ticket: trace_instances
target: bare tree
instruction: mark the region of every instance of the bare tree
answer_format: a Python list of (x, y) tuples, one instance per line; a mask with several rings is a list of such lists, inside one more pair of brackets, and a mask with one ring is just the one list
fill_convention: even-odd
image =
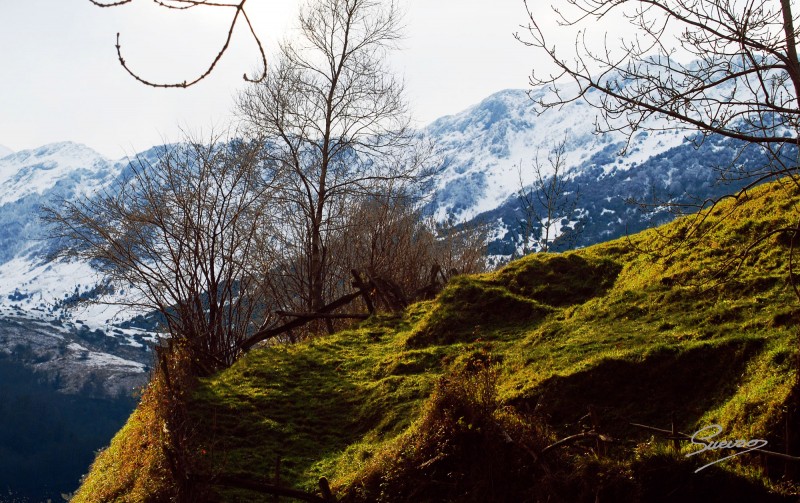
[(444, 282), (449, 281), (454, 275), (485, 272), (488, 266), (487, 259), (487, 236), (490, 226), (478, 220), (466, 223), (457, 223), (452, 220), (446, 220), (432, 225), (436, 232), (437, 242), (435, 249), (436, 263), (441, 266)]
[(530, 253), (534, 249), (547, 252), (554, 246), (575, 237), (579, 230), (577, 221), (571, 220), (575, 215), (578, 198), (577, 192), (570, 193), (567, 189), (567, 181), (565, 160), (566, 148), (566, 137), (548, 151), (546, 164), (540, 160), (538, 151), (533, 160), (534, 181), (531, 185), (525, 186), (522, 163), (518, 168), (520, 181), (518, 197), (524, 217), (522, 233), (524, 254)]
[(281, 201), (283, 230), (274, 251), (287, 257), (286, 263), (293, 263), (288, 275), (307, 311), (317, 311), (331, 295), (331, 288), (343, 280), (332, 273), (331, 244), (347, 225), (347, 214), (363, 200), (382, 191), (381, 186), (388, 182), (411, 181), (421, 174), (422, 159), (414, 149), (402, 84), (387, 70), (386, 55), (400, 38), (397, 5), (373, 0), (319, 0), (309, 4), (299, 15), (299, 39), (282, 43), (277, 60), (261, 83), (249, 87), (239, 96), (238, 109), (243, 119), (257, 135), (266, 138), (266, 150), (276, 166), (284, 188)]
[[(556, 108), (575, 100), (585, 100), (598, 110), (597, 132), (622, 131), (630, 136), (640, 130), (671, 128), (708, 135), (717, 134), (764, 148), (774, 163), (752, 172), (732, 175), (752, 177), (756, 184), (771, 176), (795, 173), (800, 122), (800, 65), (797, 52), (796, 14), (791, 0), (566, 0), (566, 6), (553, 7), (563, 27), (583, 27), (574, 44), (565, 50), (552, 44), (530, 7), (526, 37), (517, 33), (517, 38), (527, 45), (538, 48), (558, 70), (544, 76), (534, 71), (530, 79), (531, 85), (548, 87), (551, 93), (536, 100), (541, 109)], [(603, 22), (617, 15), (631, 25), (630, 35), (619, 39), (618, 46), (585, 37), (593, 22), (602, 28)]]
[[(550, 90), (534, 97), (540, 110), (555, 108), (576, 100), (583, 100), (597, 109), (597, 132), (621, 132), (631, 138), (637, 131), (671, 129), (688, 132), (697, 143), (712, 135), (721, 135), (739, 147), (736, 163), (718, 168), (721, 181), (735, 180), (743, 188), (727, 197), (746, 199), (748, 189), (766, 180), (781, 177), (790, 185), (799, 188), (798, 161), (800, 134), (800, 63), (797, 51), (797, 6), (790, 0), (568, 0), (554, 9), (563, 29), (581, 28), (573, 45), (565, 49), (554, 44), (530, 7), (526, 35), (515, 34), (520, 41), (537, 49), (557, 70), (549, 74), (531, 73), (530, 84)], [(669, 254), (710, 229), (703, 225), (709, 212), (697, 212), (694, 217), (682, 221), (673, 236), (664, 236), (659, 250), (648, 250), (658, 255)], [(614, 45), (606, 35), (602, 41), (590, 38), (586, 33), (615, 17), (632, 26)], [(739, 250), (731, 250), (714, 278), (727, 278), (750, 254), (754, 244), (764, 240), (763, 234)], [(687, 203), (655, 201), (670, 211), (684, 213), (714, 206), (720, 199), (701, 199)], [(800, 216), (794, 215), (795, 227), (768, 229), (765, 235), (787, 233), (791, 236), (790, 265), (796, 237), (800, 232)], [(748, 155), (751, 149), (759, 149), (768, 159), (762, 166), (746, 166), (737, 160)], [(794, 283), (795, 275), (789, 274), (799, 298), (800, 290)]]
[[(539, 99), (540, 106), (553, 107), (580, 98), (592, 99), (589, 90), (597, 90), (595, 103), (605, 120), (598, 125), (606, 130), (647, 128), (645, 120), (652, 115), (665, 115), (680, 122), (675, 127), (692, 128), (703, 132), (721, 134), (751, 142), (784, 144), (788, 140), (781, 132), (783, 128), (797, 130), (797, 97), (800, 84), (800, 66), (796, 53), (796, 37), (791, 1), (764, 0), (745, 2), (733, 0), (670, 0), (663, 2), (644, 0), (568, 0), (567, 4), (575, 10), (571, 14), (555, 8), (564, 25), (571, 26), (620, 14), (631, 23), (635, 37), (620, 40), (619, 47), (604, 46), (591, 50), (580, 37), (571, 51), (572, 61), (566, 60), (556, 47), (550, 45), (530, 9), (529, 39), (519, 38), (526, 44), (541, 48), (560, 69), (557, 73), (545, 77), (531, 76), (532, 85), (552, 85), (562, 77), (570, 77), (579, 86), (573, 96), (560, 96), (554, 85), (554, 99)], [(774, 114), (775, 123), (767, 123), (759, 116), (768, 112)], [(679, 49), (693, 58), (682, 64)]]
[(348, 261), (345, 265), (365, 271), (373, 278), (386, 280), (395, 286), (404, 299), (409, 302), (434, 295), (454, 274), (468, 274), (482, 272), (486, 269), (486, 229), (479, 226), (457, 226), (439, 223), (424, 216), (421, 206), (412, 194), (391, 194), (376, 197), (363, 201), (350, 216), (351, 225), (341, 241), (343, 249), (340, 254)]
[[(201, 81), (212, 73), (217, 64), (228, 50), (235, 28), (240, 22), (244, 23), (257, 46), (260, 54), (262, 69), (260, 76), (250, 78), (246, 73), (242, 76), (246, 82), (258, 82), (263, 79), (266, 74), (266, 56), (260, 38), (256, 33), (246, 12), (245, 7), (246, 0), (242, 0), (233, 3), (225, 2), (214, 2), (206, 0), (152, 0), (158, 5), (166, 9), (175, 10), (185, 10), (199, 7), (204, 8), (219, 8), (232, 10), (233, 14), (230, 21), (226, 38), (221, 47), (207, 68), (199, 75), (193, 79), (175, 83), (161, 83), (143, 77), (132, 69), (123, 57), (119, 32), (117, 36), (115, 46), (120, 64), (134, 79), (148, 86), (163, 88), (184, 88), (189, 87)], [(106, 8), (121, 6), (132, 2), (134, 0), (121, 0), (106, 2), (95, 0), (88, 0), (96, 6)]]
[(212, 141), (207, 144), (192, 142), (162, 147), (155, 160), (140, 158), (130, 165), (130, 173), (116, 185), (89, 199), (64, 202), (60, 208), (48, 208), (45, 214), (54, 235), (66, 239), (63, 255), (89, 261), (103, 274), (113, 288), (133, 290), (115, 301), (123, 306), (158, 312), (163, 316), (169, 333), (165, 344), (185, 350), (190, 357), (194, 375), (204, 375), (233, 363), (239, 354), (241, 341), (262, 324), (265, 295), (262, 279), (264, 274), (257, 259), (256, 234), (264, 231), (270, 208), (269, 192), (274, 188), (261, 178), (262, 162), (259, 146), (236, 141), (226, 142)]

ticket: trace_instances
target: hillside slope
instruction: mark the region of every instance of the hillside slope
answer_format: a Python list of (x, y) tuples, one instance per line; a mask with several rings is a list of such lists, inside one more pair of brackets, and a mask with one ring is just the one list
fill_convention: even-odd
[[(800, 304), (788, 280), (789, 234), (774, 230), (795, 225), (800, 192), (789, 184), (773, 183), (751, 191), (748, 197), (718, 205), (706, 218), (689, 217), (630, 237), (568, 253), (530, 255), (490, 274), (455, 278), (436, 300), (416, 304), (400, 315), (376, 317), (354, 329), (296, 345), (256, 349), (230, 369), (202, 382), (192, 399), (193, 463), (211, 501), (274, 501), (273, 496), (236, 487), (272, 483), (278, 470), (280, 485), (313, 492), (320, 477), (327, 477), (336, 497), (346, 501), (796, 501), (799, 464), (747, 453), (694, 473), (695, 469), (731, 453), (713, 452), (686, 458), (699, 447), (683, 441), (677, 453), (670, 442), (631, 423), (669, 429), (673, 416), (677, 430), (689, 434), (716, 423), (724, 429), (717, 439), (766, 439), (769, 451), (800, 455), (797, 370)], [(95, 463), (74, 501), (160, 501), (170, 494), (159, 424), (152, 420), (152, 393)]]

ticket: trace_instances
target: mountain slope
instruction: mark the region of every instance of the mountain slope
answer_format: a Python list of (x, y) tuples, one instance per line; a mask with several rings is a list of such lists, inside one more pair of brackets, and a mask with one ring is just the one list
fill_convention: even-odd
[[(80, 309), (73, 309), (78, 299), (89, 297), (101, 284), (101, 279), (90, 265), (62, 260), (52, 260), (51, 254), (58, 244), (48, 238), (48, 232), (41, 218), (41, 207), (56, 207), (64, 200), (76, 200), (90, 196), (106, 188), (121, 175), (129, 164), (128, 160), (113, 162), (104, 158), (86, 146), (68, 142), (47, 145), (36, 149), (16, 152), (0, 159), (0, 313), (13, 312), (17, 317), (24, 314), (34, 319), (59, 320), (111, 332), (116, 311), (105, 307), (87, 304)], [(135, 346), (134, 333), (129, 333), (129, 342)], [(116, 320), (116, 324), (124, 323), (124, 319)], [(147, 336), (142, 331), (136, 335)]]
[[(620, 153), (627, 140), (622, 134), (594, 135), (594, 110), (579, 101), (538, 115), (531, 98), (545, 91), (538, 89), (530, 97), (525, 90), (505, 90), (492, 95), (469, 109), (437, 120), (424, 129), (423, 135), (435, 145), (444, 165), (432, 183), (428, 211), (442, 220), (452, 215), (457, 221), (470, 220), (491, 225), (490, 254), (505, 257), (517, 256), (524, 249), (522, 223), (526, 220), (515, 193), (535, 179), (531, 165), (537, 154), (542, 160), (558, 142), (565, 141), (564, 167), (569, 178), (567, 191), (578, 196), (572, 220), (580, 220), (576, 240), (561, 244), (559, 249), (593, 244), (668, 221), (673, 216), (667, 213), (646, 214), (627, 202), (631, 199), (649, 199), (655, 195), (668, 200), (686, 201), (690, 195), (703, 199), (731, 192), (740, 185), (716, 185), (714, 168), (739, 163), (744, 167), (765, 165), (765, 158), (757, 152), (736, 157), (741, 145), (715, 136), (696, 148), (691, 139), (673, 131), (638, 133), (633, 139), (626, 155)], [(129, 160), (111, 162), (83, 145), (64, 142), (0, 156), (0, 305), (68, 317), (77, 315), (60, 301), (67, 297), (84, 295), (98, 286), (99, 280), (87, 264), (50, 263), (48, 255), (54, 244), (46, 240), (37, 210), (44, 205), (57, 206), (60, 199), (75, 200), (107, 187), (126, 170)], [(94, 328), (106, 331), (124, 321), (125, 316), (115, 321), (115, 311), (92, 306), (76, 316)], [(156, 148), (135, 157), (152, 158)]]
[[(490, 226), (492, 238), (489, 247), (489, 255), (518, 256), (525, 248), (524, 239), (527, 217), (517, 196), (521, 189), (529, 189), (535, 179), (534, 160), (538, 158), (546, 177), (553, 172), (547, 158), (563, 141), (564, 155), (560, 160), (562, 175), (569, 181), (564, 189), (576, 206), (569, 213), (556, 215), (578, 223), (580, 230), (573, 239), (556, 247), (561, 250), (598, 243), (669, 221), (675, 216), (666, 212), (648, 213), (630, 203), (631, 199), (651, 203), (655, 200), (690, 203), (731, 193), (746, 183), (736, 175), (767, 166), (770, 160), (757, 148), (747, 148), (741, 143), (715, 135), (701, 141), (697, 135), (668, 129), (669, 125), (650, 118), (647, 125), (660, 130), (638, 133), (630, 139), (618, 132), (595, 135), (596, 111), (581, 100), (538, 114), (532, 99), (547, 91), (534, 88), (530, 93), (523, 90), (506, 90), (493, 94), (478, 104), (457, 114), (440, 118), (424, 129), (424, 136), (435, 145), (443, 163), (443, 170), (436, 179), (428, 210), (442, 220), (449, 216)], [(730, 170), (731, 181), (720, 183), (721, 174)]]
[[(537, 154), (543, 161), (551, 149), (564, 140), (566, 154), (563, 160), (567, 171), (579, 171), (590, 165), (599, 165), (606, 171), (612, 169), (627, 170), (637, 166), (647, 159), (686, 143), (684, 135), (674, 131), (661, 131), (650, 134), (639, 134), (631, 141), (634, 148), (626, 155), (618, 155), (626, 143), (626, 137), (620, 133), (595, 135), (595, 110), (580, 100), (538, 115), (533, 99), (547, 91), (543, 89), (534, 89), (531, 94), (522, 89), (509, 89), (491, 95), (478, 104), (457, 114), (438, 119), (424, 129), (424, 135), (434, 143), (445, 164), (443, 173), (438, 177), (433, 204), (440, 218), (452, 212), (461, 219), (469, 219), (480, 213), (494, 209), (520, 189), (520, 184), (529, 185), (534, 179), (531, 164)], [(598, 163), (598, 154), (603, 154), (610, 162)]]
[(106, 444), (135, 406), (135, 391), (147, 382), (152, 356), (150, 349), (152, 334), (124, 323), (126, 318), (116, 318), (116, 310), (103, 306), (78, 302), (95, 296), (101, 281), (90, 264), (51, 259), (50, 255), (56, 244), (47, 239), (47, 232), (40, 219), (41, 206), (57, 206), (62, 199), (71, 200), (88, 196), (106, 187), (121, 174), (128, 161), (111, 162), (85, 146), (69, 142), (63, 142), (25, 151), (0, 153), (0, 374), (0, 403), (16, 405), (0, 409), (0, 488), (15, 501), (44, 501), (74, 490), (95, 450)]
[[(713, 198), (736, 189), (737, 185), (716, 185), (713, 167), (731, 165), (734, 159), (746, 166), (764, 165), (764, 158), (756, 153), (735, 157), (741, 145), (719, 138), (711, 138), (697, 148), (690, 140), (670, 131), (636, 135), (626, 156), (619, 155), (625, 139), (618, 135), (594, 136), (592, 110), (577, 102), (539, 116), (535, 114), (529, 96), (522, 90), (506, 90), (491, 96), (466, 111), (434, 121), (424, 132), (439, 148), (445, 168), (433, 182), (434, 190), (428, 211), (442, 218), (449, 215), (491, 225), (490, 254), (503, 259), (522, 254), (524, 216), (514, 192), (532, 180), (531, 158), (544, 155), (563, 139), (569, 178), (568, 191), (579, 195), (575, 211), (580, 231), (576, 240), (553, 247), (586, 246), (668, 221), (674, 216), (667, 213), (643, 213), (626, 200), (648, 198), (652, 195), (671, 200), (686, 200), (687, 194)], [(136, 325), (130, 321), (137, 314), (90, 302), (106, 289), (90, 264), (49, 260), (55, 243), (47, 240), (37, 214), (41, 205), (57, 205), (60, 199), (74, 200), (109, 186), (129, 168), (129, 160), (109, 161), (82, 145), (64, 142), (26, 151), (0, 153), (0, 338), (0, 356), (26, 366), (35, 376), (61, 392), (114, 398), (147, 380), (153, 324)], [(540, 309), (522, 302), (517, 307), (531, 313)], [(156, 148), (136, 155), (151, 158), (158, 152)], [(516, 165), (524, 168), (520, 179)]]
[[(40, 218), (42, 206), (56, 207), (61, 201), (88, 197), (110, 185), (126, 168), (128, 161), (111, 162), (84, 145), (63, 142), (13, 153), (0, 159), (0, 329), (0, 353), (31, 367), (50, 382), (58, 382), (62, 392), (77, 393), (94, 385), (95, 393), (111, 397), (128, 396), (134, 386), (144, 384), (151, 358), (147, 344), (153, 337), (146, 332), (121, 326), (127, 318), (115, 319), (117, 310), (101, 305), (77, 302), (92, 297), (102, 281), (89, 264), (51, 259), (50, 255), (57, 244), (47, 238), (47, 230)], [(30, 357), (22, 358), (17, 346), (25, 347)]]
[[(689, 141), (647, 158), (633, 167), (625, 167), (612, 151), (595, 154), (572, 171), (564, 189), (576, 206), (567, 220), (577, 220), (576, 231), (569, 239), (556, 243), (553, 249), (561, 251), (576, 247), (587, 246), (630, 234), (671, 221), (677, 215), (658, 207), (660, 203), (684, 204), (688, 207), (715, 200), (735, 192), (752, 181), (751, 177), (735, 178), (725, 181), (720, 180), (721, 171), (737, 166), (747, 171), (756, 166), (767, 166), (770, 160), (757, 148), (743, 148), (739, 142), (713, 135), (698, 145)], [(490, 255), (518, 256), (523, 247), (527, 215), (518, 196), (513, 195), (496, 208), (478, 215), (474, 218), (474, 222), (494, 222), (495, 237), (489, 243)], [(644, 203), (639, 206), (631, 201)]]
[[(690, 217), (651, 231), (565, 254), (532, 254), (493, 273), (455, 278), (436, 300), (415, 304), (401, 315), (376, 317), (354, 329), (304, 343), (254, 350), (230, 369), (202, 382), (192, 401), (194, 439), (188, 447), (198, 481), (226, 482), (206, 487), (217, 501), (272, 501), (272, 495), (227, 487), (233, 481), (251, 487), (271, 483), (278, 458), (281, 484), (313, 492), (320, 476), (328, 477), (335, 493), (344, 501), (650, 501), (665, 496), (682, 500), (788, 501), (789, 493), (797, 494), (798, 473), (789, 465), (744, 454), (694, 473), (697, 468), (723, 457), (719, 452), (686, 457), (699, 446), (683, 442), (679, 453), (632, 422), (668, 429), (672, 416), (678, 431), (690, 433), (712, 424), (722, 425), (725, 439), (765, 439), (774, 452), (800, 453), (800, 434), (790, 427), (798, 421), (797, 325), (800, 309), (787, 279), (789, 237), (771, 231), (794, 223), (800, 192), (790, 184), (773, 183), (752, 191), (747, 198), (720, 204), (701, 222)], [(124, 501), (136, 490), (137, 497), (163, 498), (172, 491), (159, 442), (161, 427), (151, 419), (155, 396), (148, 397), (97, 461), (74, 501)], [(766, 477), (767, 470), (790, 477), (780, 485)], [(599, 432), (612, 441), (599, 443), (586, 432)], [(738, 270), (739, 253), (755, 242)], [(694, 238), (691, 230), (699, 223), (703, 236)], [(571, 437), (556, 448), (556, 439)]]

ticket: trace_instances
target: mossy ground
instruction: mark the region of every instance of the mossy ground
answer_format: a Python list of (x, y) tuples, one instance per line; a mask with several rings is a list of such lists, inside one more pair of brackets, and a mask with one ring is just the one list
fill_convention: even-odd
[[(199, 440), (196, 452), (206, 458), (212, 476), (223, 472), (273, 482), (278, 457), (281, 484), (313, 492), (320, 475), (329, 478), (336, 493), (350, 501), (490, 501), (565, 501), (594, 499), (651, 501), (679, 493), (686, 500), (706, 500), (708, 484), (720, 488), (715, 497), (778, 498), (797, 490), (798, 470), (746, 454), (694, 475), (693, 469), (715, 458), (684, 457), (692, 448), (686, 443), (679, 454), (632, 422), (668, 428), (673, 414), (679, 431), (691, 433), (708, 424), (722, 424), (725, 438), (766, 438), (771, 450), (800, 454), (797, 428), (785, 428), (797, 422), (798, 327), (800, 304), (789, 283), (788, 256), (791, 239), (774, 229), (794, 224), (800, 199), (794, 190), (775, 182), (752, 191), (746, 199), (719, 205), (702, 221), (692, 217), (630, 237), (565, 254), (531, 254), (493, 273), (456, 278), (436, 300), (415, 304), (399, 316), (376, 317), (351, 330), (299, 344), (256, 349), (225, 372), (203, 381), (191, 404)], [(550, 442), (585, 430), (589, 405), (596, 409), (600, 430), (618, 440), (600, 457), (591, 442), (577, 442), (537, 462), (529, 455)], [(491, 407), (466, 409), (456, 404), (478, 400), (478, 386), (465, 393), (451, 382), (473, 382), (465, 370), (476, 361), (490, 362), (493, 376)], [(225, 501), (273, 501), (273, 497), (219, 486), (215, 497)], [(102, 454), (84, 487), (110, 475)], [(139, 411), (108, 449), (113, 452), (124, 439), (130, 444)], [(703, 232), (699, 237), (686, 230), (696, 223)], [(740, 253), (764, 236), (745, 256)], [(480, 472), (488, 477), (463, 476)]]
[(109, 447), (98, 454), (89, 473), (71, 501), (77, 503), (103, 502), (130, 503), (168, 501), (173, 492), (168, 474), (163, 448), (164, 438), (163, 423), (156, 413), (160, 392), (160, 382), (152, 382), (144, 392), (138, 407), (129, 418), (125, 426), (117, 433)]

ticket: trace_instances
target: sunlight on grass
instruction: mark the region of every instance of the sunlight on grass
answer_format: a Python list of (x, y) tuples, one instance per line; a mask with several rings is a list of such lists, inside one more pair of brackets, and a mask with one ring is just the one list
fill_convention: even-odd
[[(245, 474), (270, 482), (280, 457), (280, 484), (311, 491), (324, 475), (347, 501), (395, 500), (380, 487), (412, 488), (444, 467), (468, 471), (476, 468), (464, 456), (469, 450), (464, 442), (509, 442), (509, 446), (490, 445), (499, 467), (504, 457), (517, 460), (513, 472), (536, 479), (535, 485), (560, 501), (593, 496), (600, 486), (611, 498), (652, 495), (681, 479), (702, 494), (702, 484), (730, 484), (725, 494), (791, 493), (796, 487), (779, 486), (745, 456), (691, 479), (696, 462), (670, 450), (670, 444), (630, 425), (632, 421), (667, 428), (674, 413), (678, 429), (687, 433), (714, 422), (722, 425), (730, 438), (766, 438), (779, 450), (792, 393), (797, 393), (797, 359), (800, 304), (789, 287), (786, 239), (778, 234), (762, 241), (744, 259), (738, 255), (756, 234), (786, 224), (791, 216), (777, 206), (789, 189), (773, 184), (751, 191), (748, 199), (718, 207), (700, 226), (705, 235), (691, 236), (692, 217), (616, 241), (565, 254), (529, 255), (493, 273), (455, 278), (437, 299), (412, 305), (401, 315), (376, 317), (351, 330), (299, 344), (256, 349), (227, 370), (202, 382), (191, 408), (214, 473)], [(596, 408), (603, 432), (623, 441), (613, 445), (606, 457), (596, 456), (590, 443), (572, 445), (541, 464), (534, 463), (525, 449), (541, 449), (547, 442), (583, 431), (589, 406)], [(471, 404), (475, 397), (451, 387), (453, 382), (470, 382), (463, 369), (484, 358), (491, 362), (494, 382), (492, 407), (478, 414)], [(100, 455), (82, 491), (110, 476), (108, 456), (149, 426), (140, 419), (147, 409), (142, 405), (107, 453)], [(270, 501), (267, 497), (246, 491), (218, 488), (223, 501)], [(144, 445), (130, 463), (157, 464)], [(431, 441), (450, 446), (440, 460)], [(684, 236), (681, 245), (667, 252), (677, 236)], [(468, 481), (456, 478), (453, 495)], [(528, 447), (524, 431), (539, 439)], [(445, 489), (425, 486), (430, 495)]]

